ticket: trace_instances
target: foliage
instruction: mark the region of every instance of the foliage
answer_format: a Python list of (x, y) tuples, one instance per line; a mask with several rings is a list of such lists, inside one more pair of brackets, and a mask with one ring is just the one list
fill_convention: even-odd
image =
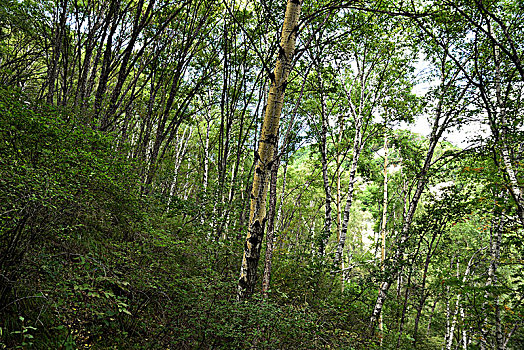
[[(129, 349), (439, 349), (468, 348), (519, 349), (524, 347), (523, 180), (523, 8), (521, 1), (304, 1), (293, 68), (286, 91), (280, 126), (271, 287), (266, 297), (256, 293), (249, 301), (236, 301), (240, 261), (246, 234), (259, 129), (275, 57), (281, 54), (278, 42), (286, 1), (148, 0), (7, 0), (0, 2), (0, 349)], [(347, 217), (348, 235), (340, 266), (333, 265), (344, 217), (344, 203), (355, 188)], [(380, 333), (370, 317), (379, 300), (379, 288), (385, 292)], [(412, 130), (416, 121), (427, 120), (432, 131)], [(384, 139), (388, 139), (387, 189), (385, 183)], [(385, 261), (380, 260), (381, 234), (385, 235)]]

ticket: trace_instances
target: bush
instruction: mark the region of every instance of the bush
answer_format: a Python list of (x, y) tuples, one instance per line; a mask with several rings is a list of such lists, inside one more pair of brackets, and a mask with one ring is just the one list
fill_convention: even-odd
[[(140, 222), (140, 215), (137, 182), (133, 170), (114, 149), (114, 143), (111, 135), (100, 133), (80, 123), (76, 117), (66, 111), (33, 102), (19, 91), (0, 88), (0, 292), (0, 314), (7, 315), (0, 324), (2, 336), (9, 338), (8, 345), (16, 339), (27, 342), (36, 330), (34, 326), (28, 326), (29, 318), (21, 314), (20, 310), (29, 310), (43, 305), (39, 301), (46, 300), (50, 294), (45, 283), (50, 281), (64, 283), (64, 261), (77, 265), (82, 257), (91, 249), (89, 245), (100, 245), (100, 237), (129, 240), (133, 238), (136, 227)], [(42, 324), (42, 317), (35, 318)], [(55, 285), (60, 291), (63, 286)]]

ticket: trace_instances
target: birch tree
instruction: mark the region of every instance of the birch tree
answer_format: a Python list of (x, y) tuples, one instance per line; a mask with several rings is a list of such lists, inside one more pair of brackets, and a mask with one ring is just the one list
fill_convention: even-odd
[(266, 220), (266, 198), (270, 173), (274, 160), (274, 151), (278, 137), (280, 117), (284, 100), (284, 93), (288, 82), (288, 78), (292, 65), (295, 48), (295, 43), (298, 32), (298, 22), (302, 4), (301, 0), (288, 0), (275, 70), (270, 75), (271, 82), (258, 147), (255, 156), (255, 172), (252, 186), (249, 223), (241, 266), (238, 290), (238, 300), (247, 299), (253, 293), (255, 286), (257, 269)]
[[(391, 265), (386, 269), (386, 273), (384, 281), (382, 281), (376, 302), (372, 314), (370, 322), (370, 326), (373, 330), (380, 314), (389, 289), (391, 285), (398, 275), (400, 267), (402, 263), (406, 243), (409, 237), (409, 233), (418, 205), (429, 179), (431, 166), (435, 163), (433, 157), (437, 146), (443, 134), (449, 127), (455, 123), (465, 110), (465, 97), (469, 90), (469, 84), (457, 87), (457, 81), (460, 71), (456, 69), (450, 71), (446, 55), (441, 53), (436, 62), (438, 65), (438, 75), (441, 80), (440, 86), (435, 92), (436, 101), (433, 104), (433, 111), (431, 132), (428, 141), (428, 147), (425, 153), (424, 159), (422, 167), (418, 170), (415, 178), (412, 182), (410, 188), (411, 195), (407, 210), (403, 215), (400, 236), (396, 244), (394, 256), (391, 261)], [(448, 103), (451, 98), (455, 102), (452, 104)]]
[[(354, 200), (355, 185), (357, 181), (357, 170), (361, 154), (369, 138), (376, 133), (379, 129), (376, 123), (380, 114), (386, 106), (387, 96), (397, 95), (399, 106), (410, 100), (409, 85), (410, 65), (414, 56), (404, 55), (404, 50), (409, 44), (408, 40), (402, 41), (397, 40), (400, 35), (398, 24), (378, 15), (364, 16), (360, 19), (365, 23), (356, 33), (362, 33), (365, 39), (355, 33), (352, 43), (348, 43), (350, 50), (346, 61), (341, 61), (340, 83), (343, 88), (344, 103), (348, 106), (348, 121), (353, 127), (353, 136), (349, 169), (348, 184), (339, 237), (335, 253), (334, 263), (338, 266), (342, 261), (347, 234), (351, 208)], [(389, 33), (384, 33), (384, 27), (388, 28)], [(407, 114), (400, 117), (406, 118)], [(379, 39), (381, 44), (377, 45)]]

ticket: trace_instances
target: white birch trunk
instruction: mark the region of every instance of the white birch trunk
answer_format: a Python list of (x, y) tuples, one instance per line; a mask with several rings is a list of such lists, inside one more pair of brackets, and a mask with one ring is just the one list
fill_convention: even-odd
[[(517, 205), (517, 213), (521, 222), (522, 226), (524, 226), (524, 200), (518, 181), (511, 157), (507, 142), (506, 110), (506, 106), (502, 98), (502, 80), (500, 62), (500, 48), (495, 44), (493, 48), (494, 52), (495, 71), (496, 103), (496, 113), (500, 118), (500, 142), (499, 146), (502, 160), (503, 160), (504, 168), (509, 181), (509, 190)], [(496, 127), (493, 122), (489, 124), (496, 135)], [(495, 35), (492, 25), (489, 29), (491, 35), (495, 37)]]
[[(167, 206), (167, 210), (169, 211), (171, 202), (174, 195), (174, 191), (175, 191), (178, 180), (178, 176), (180, 167), (185, 156), (187, 151), (187, 146), (191, 137), (193, 129), (190, 125), (184, 129), (182, 136), (177, 141), (174, 147), (176, 151), (175, 158), (175, 162), (173, 178), (170, 188)], [(185, 136), (189, 129), (189, 135)]]
[[(383, 210), (382, 214), (381, 235), (381, 255), (380, 259), (381, 265), (381, 269), (384, 274), (385, 270), (385, 266), (386, 236), (387, 215), (388, 199), (388, 141), (387, 130), (385, 126), (384, 135), (384, 163), (383, 174), (384, 178), (383, 185)], [(383, 336), (383, 315), (384, 314), (380, 313), (379, 324), (380, 339), (380, 343), (382, 346)], [(386, 127), (386, 121), (385, 124)]]
[[(332, 200), (331, 187), (328, 172), (327, 145), (328, 119), (324, 94), (324, 85), (320, 71), (318, 74), (319, 78), (321, 105), (321, 114), (322, 124), (320, 148), (322, 165), (322, 174), (325, 196), (325, 220), (320, 239), (320, 246), (319, 251), (321, 256), (324, 255), (328, 240), (331, 234), (332, 218), (331, 211), (332, 213), (331, 204)], [(317, 67), (318, 70), (321, 67)]]
[(256, 280), (256, 275), (266, 220), (266, 203), (269, 175), (274, 159), (274, 150), (278, 137), (280, 119), (288, 77), (291, 70), (295, 48), (295, 42), (298, 29), (298, 23), (302, 2), (298, 0), (288, 0), (282, 32), (280, 46), (279, 55), (274, 72), (270, 75), (271, 83), (261, 134), (255, 160), (256, 164), (251, 195), (250, 216), (242, 261), (238, 286), (238, 299), (243, 300), (249, 297), (254, 291)]

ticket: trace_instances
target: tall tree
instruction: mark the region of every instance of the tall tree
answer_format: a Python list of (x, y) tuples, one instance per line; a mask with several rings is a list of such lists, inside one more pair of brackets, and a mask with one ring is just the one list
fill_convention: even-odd
[[(431, 101), (433, 111), (431, 131), (428, 142), (428, 147), (425, 152), (423, 164), (418, 170), (415, 178), (411, 185), (408, 209), (403, 214), (400, 236), (396, 244), (394, 256), (386, 269), (385, 278), (381, 284), (379, 292), (371, 317), (370, 328), (373, 330), (380, 314), (389, 289), (399, 273), (402, 263), (410, 229), (421, 198), (429, 179), (431, 166), (435, 164), (433, 157), (438, 144), (444, 132), (457, 122), (466, 109), (466, 96), (469, 91), (470, 84), (460, 85), (459, 80), (460, 69), (451, 69), (447, 55), (443, 52), (437, 49), (435, 61), (437, 68), (437, 74), (441, 82), (434, 95), (435, 101)], [(448, 101), (454, 101), (453, 105)]]
[(284, 95), (292, 65), (295, 48), (295, 42), (298, 31), (298, 22), (301, 10), (302, 0), (288, 0), (286, 8), (285, 16), (275, 70), (270, 75), (271, 81), (258, 148), (255, 154), (255, 172), (252, 186), (250, 212), (248, 228), (240, 272), (238, 291), (238, 300), (247, 299), (253, 292), (255, 287), (257, 269), (266, 220), (266, 200), (269, 177), (274, 160), (274, 151), (278, 138), (279, 125), (284, 99)]

